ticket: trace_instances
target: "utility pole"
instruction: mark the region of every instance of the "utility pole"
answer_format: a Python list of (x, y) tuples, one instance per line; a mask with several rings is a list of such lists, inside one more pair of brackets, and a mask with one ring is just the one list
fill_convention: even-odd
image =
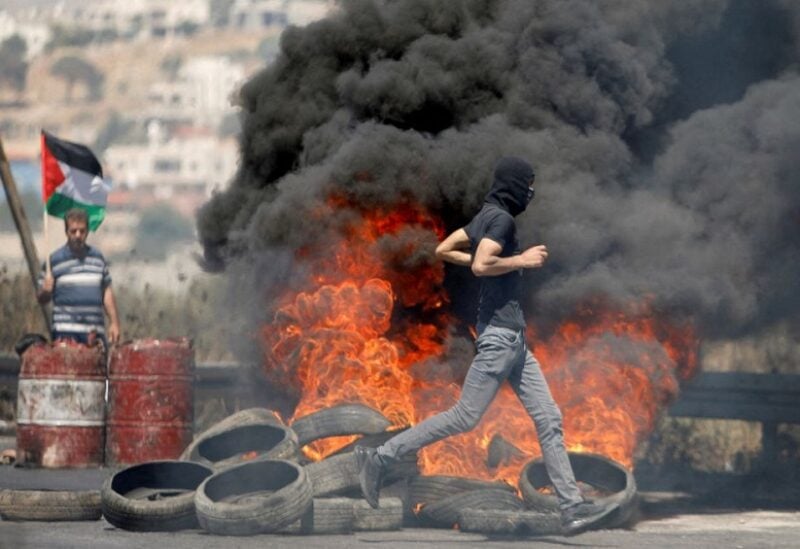
[[(29, 224), (23, 208), (3, 145), (0, 137), (0, 175), (15, 225), (19, 234), (26, 259), (34, 293), (37, 287), (37, 281), (40, 268), (36, 250)], [(50, 330), (50, 318), (45, 304), (40, 304), (41, 310), (49, 333)]]

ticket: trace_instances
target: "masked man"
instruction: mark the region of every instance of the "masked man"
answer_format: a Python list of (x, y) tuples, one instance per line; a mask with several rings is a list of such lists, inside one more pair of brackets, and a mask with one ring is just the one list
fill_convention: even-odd
[(446, 437), (471, 430), (476, 426), (503, 382), (509, 382), (535, 424), (546, 469), (558, 498), (564, 534), (573, 535), (599, 525), (600, 521), (616, 509), (616, 505), (599, 505), (586, 501), (579, 490), (563, 441), (562, 415), (552, 397), (539, 364), (528, 348), (524, 337), (525, 323), (520, 302), (523, 295), (522, 270), (542, 267), (549, 253), (544, 245), (536, 245), (521, 252), (514, 218), (525, 210), (534, 195), (534, 170), (525, 160), (510, 157), (501, 159), (495, 168), (493, 184), (482, 208), (468, 225), (451, 233), (436, 249), (437, 258), (456, 265), (470, 267), (474, 275), (480, 278), (480, 301), (478, 309), (476, 355), (467, 373), (459, 400), (453, 408), (429, 418), (392, 438), (378, 448), (356, 447), (362, 493), (372, 507), (377, 507), (382, 478), (387, 466), (403, 456)]

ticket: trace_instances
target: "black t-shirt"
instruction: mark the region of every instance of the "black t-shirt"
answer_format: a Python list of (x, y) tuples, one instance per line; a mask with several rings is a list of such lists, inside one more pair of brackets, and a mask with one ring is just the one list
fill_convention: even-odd
[[(502, 275), (481, 277), (480, 296), (478, 315), (478, 326), (490, 325), (515, 329), (524, 329), (525, 323), (519, 301), (521, 296), (522, 268)], [(500, 257), (507, 257), (521, 253), (516, 231), (516, 227), (513, 217), (507, 211), (487, 202), (465, 228), (470, 241), (473, 257), (482, 238), (488, 238), (498, 243), (502, 248)]]

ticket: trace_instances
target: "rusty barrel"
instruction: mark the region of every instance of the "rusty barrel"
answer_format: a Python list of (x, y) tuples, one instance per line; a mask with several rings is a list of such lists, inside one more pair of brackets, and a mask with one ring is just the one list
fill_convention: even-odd
[(51, 344), (42, 343), (33, 345), (23, 353), (18, 383), (17, 414), (17, 460), (20, 465), (49, 468), (81, 468), (102, 466), (104, 461), (105, 407), (105, 358), (101, 349), (69, 341), (61, 341)]
[(144, 339), (127, 342), (112, 349), (109, 366), (108, 412), (106, 438), (106, 463), (111, 466), (135, 464), (154, 460), (177, 459), (193, 438), (193, 399), (194, 358), (191, 340), (187, 338)]

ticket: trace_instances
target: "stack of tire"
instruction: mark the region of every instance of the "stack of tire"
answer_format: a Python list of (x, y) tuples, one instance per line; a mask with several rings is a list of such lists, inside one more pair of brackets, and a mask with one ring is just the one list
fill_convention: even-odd
[[(400, 498), (382, 498), (380, 509), (371, 509), (360, 496), (355, 457), (350, 448), (319, 462), (305, 464), (300, 450), (304, 445), (327, 437), (347, 435), (392, 436), (384, 432), (391, 423), (376, 411), (361, 405), (341, 405), (301, 418), (288, 428), (273, 411), (257, 408), (243, 411), (228, 417), (201, 434), (185, 449), (180, 460), (149, 462), (126, 468), (108, 478), (101, 491), (102, 514), (110, 524), (126, 530), (168, 531), (199, 527), (213, 534), (224, 535), (347, 533), (362, 530), (390, 530), (402, 527), (403, 507)], [(399, 468), (395, 476), (416, 472), (415, 462)]]
[[(462, 531), (494, 535), (529, 536), (559, 534), (561, 530), (558, 502), (553, 492), (543, 459), (537, 459), (528, 463), (522, 470), (519, 481), (519, 488), (525, 504), (522, 510), (471, 509), (466, 506), (458, 513), (458, 524)], [(595, 527), (601, 528), (615, 528), (628, 526), (634, 522), (637, 509), (637, 497), (635, 479), (630, 471), (616, 462), (599, 455), (579, 453), (568, 453), (577, 481), (593, 492), (592, 500), (599, 504), (614, 503), (618, 508)]]

